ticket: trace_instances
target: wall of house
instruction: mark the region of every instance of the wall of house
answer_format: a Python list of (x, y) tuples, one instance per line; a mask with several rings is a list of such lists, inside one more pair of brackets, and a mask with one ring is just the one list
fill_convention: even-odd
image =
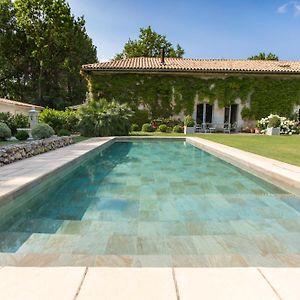
[[(18, 105), (14, 105), (3, 103), (0, 102), (0, 112), (9, 112), (13, 114), (21, 114), (28, 115), (28, 113), (30, 109), (29, 107), (20, 106)], [(40, 110), (36, 108), (37, 111), (41, 111)]]
[(29, 109), (25, 107), (13, 105), (6, 104), (0, 103), (0, 112), (9, 112), (13, 114), (23, 114), (28, 115), (28, 113)]
[[(223, 107), (219, 107), (217, 99), (213, 104), (212, 121), (214, 124), (219, 125), (215, 127), (219, 127), (221, 128), (224, 122), (224, 118), (225, 108)], [(247, 125), (245, 121), (242, 119), (241, 114), (242, 109), (246, 106), (248, 106), (248, 103), (242, 103), (241, 99), (237, 98), (239, 99), (236, 99), (235, 103), (238, 104), (237, 117), (237, 126), (239, 130), (243, 127)], [(194, 111), (192, 115), (193, 119), (196, 120), (197, 118), (197, 105), (204, 102), (200, 101), (199, 100), (197, 95), (195, 98), (194, 104), (195, 103), (194, 107)], [(208, 99), (203, 101), (205, 102), (203, 103), (209, 103)]]

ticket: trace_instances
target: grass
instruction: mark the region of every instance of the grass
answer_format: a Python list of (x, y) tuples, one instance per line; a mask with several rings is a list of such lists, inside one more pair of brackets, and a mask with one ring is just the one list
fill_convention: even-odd
[(288, 163), (295, 165), (300, 166), (300, 136), (277, 136), (255, 135), (236, 135), (234, 134), (230, 135), (216, 134), (211, 135), (202, 135), (201, 137), (211, 141), (217, 142), (223, 144), (247, 151), (267, 157)]
[[(206, 139), (215, 142), (223, 144), (260, 155), (281, 161), (298, 166), (300, 166), (300, 135), (290, 136), (269, 136), (263, 135), (241, 134), (193, 134), (188, 136), (198, 137)], [(147, 136), (184, 136), (183, 134), (167, 133), (154, 132), (154, 133), (135, 132), (131, 135), (138, 136), (142, 135)]]

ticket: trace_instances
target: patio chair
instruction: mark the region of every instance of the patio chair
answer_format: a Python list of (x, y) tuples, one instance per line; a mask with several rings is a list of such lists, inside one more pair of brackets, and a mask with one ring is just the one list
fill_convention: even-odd
[(216, 125), (215, 127), (213, 123), (210, 123), (208, 124), (207, 125), (209, 132), (209, 133), (213, 133), (216, 132)]
[(197, 124), (196, 123), (195, 129), (195, 133), (200, 133), (202, 128), (201, 125)]
[(230, 129), (231, 125), (230, 123), (224, 123), (223, 128), (223, 132), (226, 133), (230, 133)]

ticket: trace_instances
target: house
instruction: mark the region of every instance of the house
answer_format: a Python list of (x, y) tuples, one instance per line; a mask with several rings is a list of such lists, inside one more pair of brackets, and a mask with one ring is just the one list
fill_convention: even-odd
[[(96, 97), (102, 97), (121, 99), (126, 98), (130, 101), (135, 101), (140, 109), (148, 109), (155, 116), (163, 113), (178, 116), (182, 118), (187, 114), (191, 114), (198, 124), (207, 123), (221, 124), (228, 123), (236, 123), (239, 129), (249, 122), (254, 124), (255, 120), (273, 113), (284, 115), (296, 113), (300, 116), (300, 61), (237, 60), (219, 59), (200, 59), (164, 58), (163, 54), (161, 58), (140, 57), (86, 65), (82, 65), (82, 73), (88, 82), (89, 93)], [(153, 94), (153, 86), (146, 87), (147, 81), (154, 80), (157, 91)], [(164, 80), (170, 85), (161, 86)], [(126, 79), (132, 77), (132, 82)], [(143, 89), (144, 95), (139, 92)], [(148, 94), (151, 89), (152, 95)], [(167, 95), (162, 95), (165, 91)]]
[(31, 104), (27, 103), (20, 102), (6, 99), (2, 98), (0, 98), (0, 112), (9, 112), (13, 114), (21, 114), (28, 115), (29, 110), (30, 110), (34, 107), (36, 111), (40, 112), (44, 107)]

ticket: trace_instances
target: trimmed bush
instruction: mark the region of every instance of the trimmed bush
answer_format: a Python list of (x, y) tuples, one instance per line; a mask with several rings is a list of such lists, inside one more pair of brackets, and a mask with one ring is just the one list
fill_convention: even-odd
[(183, 133), (183, 129), (182, 126), (178, 125), (176, 125), (175, 127), (174, 125), (173, 132), (176, 133)]
[(61, 129), (65, 129), (71, 132), (75, 132), (78, 130), (79, 116), (78, 112), (71, 110), (67, 109), (64, 111), (54, 110), (56, 109), (45, 108), (39, 115), (39, 120), (41, 123), (45, 123), (52, 127), (57, 134)]
[(57, 134), (59, 135), (57, 136), (70, 136), (71, 134), (71, 132), (69, 130), (65, 129), (60, 129)]
[(27, 140), (29, 137), (29, 135), (27, 131), (21, 130), (20, 132), (19, 130), (15, 136), (18, 140), (23, 141)]
[(162, 123), (159, 127), (159, 131), (162, 132), (167, 132), (168, 128), (167, 125), (163, 124)]
[(152, 126), (150, 125), (152, 124), (146, 123), (144, 125), (143, 123), (142, 130), (144, 132), (152, 132), (153, 130)]
[(268, 125), (269, 128), (273, 128), (271, 127), (275, 128), (280, 127), (281, 123), (281, 121), (279, 117), (277, 116), (272, 116), (274, 117), (270, 118)]
[(32, 135), (34, 138), (41, 139), (47, 138), (51, 137), (55, 133), (52, 127), (47, 124), (43, 123), (38, 123), (32, 130)]
[(25, 128), (29, 127), (29, 117), (23, 114), (15, 114), (15, 115), (8, 112), (0, 112), (0, 122), (2, 122), (6, 124), (11, 130), (12, 135), (15, 135), (17, 132), (17, 128)]
[(0, 125), (0, 140), (6, 140), (6, 139), (11, 137), (11, 131), (9, 127), (8, 128), (7, 124), (1, 122)]
[(185, 117), (184, 121), (184, 125), (187, 127), (194, 127), (195, 123), (195, 122), (192, 117), (192, 116), (189, 115)]
[(140, 128), (138, 124), (132, 124), (131, 129), (132, 133), (133, 132), (139, 131)]

